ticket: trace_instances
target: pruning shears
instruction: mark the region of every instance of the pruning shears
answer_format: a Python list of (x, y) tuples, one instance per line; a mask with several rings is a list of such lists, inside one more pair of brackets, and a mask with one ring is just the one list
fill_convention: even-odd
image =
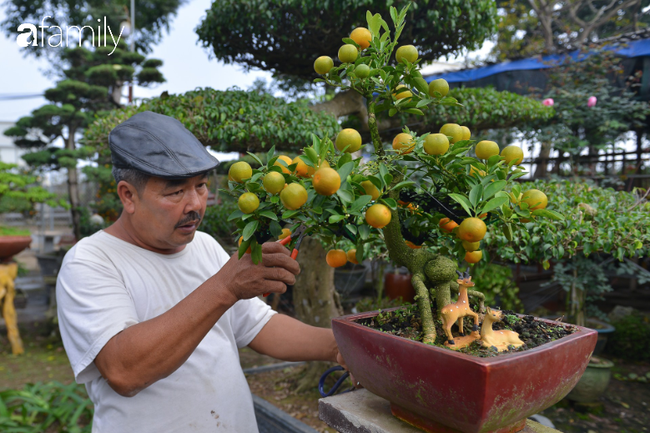
[[(327, 370), (321, 377), (318, 385), (318, 389), (322, 397), (327, 397), (332, 395), (337, 392), (337, 391), (342, 384), (349, 376), (349, 372), (347, 371), (341, 376), (328, 392), (325, 392), (324, 387), (324, 383), (328, 375), (336, 371), (344, 370), (343, 366), (336, 366)], [(338, 393), (341, 394), (355, 390), (354, 388), (350, 388), (342, 392)]]
[[(291, 233), (286, 237), (278, 241), (280, 244), (285, 246), (290, 243), (293, 239), (297, 239), (296, 244), (295, 244), (291, 253), (291, 258), (295, 260), (298, 254), (300, 245), (305, 235), (306, 227), (304, 224), (301, 224), (295, 231)], [(262, 296), (266, 297), (270, 295), (270, 293), (266, 293)]]
[(292, 240), (297, 238), (296, 244), (295, 244), (291, 254), (291, 258), (295, 260), (298, 254), (298, 250), (305, 234), (306, 226), (302, 223), (295, 231), (291, 233), (286, 237), (278, 241), (280, 244), (285, 245), (289, 244)]

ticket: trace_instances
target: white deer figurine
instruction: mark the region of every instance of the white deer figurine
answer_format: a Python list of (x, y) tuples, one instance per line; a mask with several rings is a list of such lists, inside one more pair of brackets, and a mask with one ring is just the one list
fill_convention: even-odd
[[(473, 341), (479, 338), (478, 332), (479, 318), (478, 314), (471, 310), (469, 303), (467, 291), (468, 287), (474, 287), (475, 285), (471, 280), (469, 269), (463, 273), (456, 271), (459, 276), (457, 282), (459, 286), (459, 294), (457, 302), (445, 306), (441, 311), (441, 316), (444, 330), (448, 339), (446, 345), (451, 348), (458, 349), (468, 345)], [(472, 336), (463, 338), (463, 345), (456, 345), (452, 334), (451, 328), (454, 323), (458, 322), (459, 332), (462, 337), (464, 337), (463, 320), (464, 316), (472, 316), (474, 320), (474, 324)]]
[(502, 311), (493, 309), (487, 307), (487, 309), (481, 329), (481, 344), (486, 347), (494, 347), (500, 352), (507, 350), (511, 346), (518, 348), (524, 344), (519, 338), (519, 334), (513, 331), (507, 330), (501, 330), (495, 331), (491, 328), (494, 322), (499, 322), (503, 319), (504, 315)]

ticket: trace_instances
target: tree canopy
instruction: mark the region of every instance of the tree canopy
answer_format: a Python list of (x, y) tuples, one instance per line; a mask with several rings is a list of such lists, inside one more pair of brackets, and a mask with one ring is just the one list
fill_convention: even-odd
[(642, 9), (649, 4), (647, 0), (622, 0), (610, 1), (576, 0), (569, 1), (555, 0), (497, 0), (497, 7), (502, 18), (498, 23), (497, 42), (491, 54), (498, 61), (533, 56), (542, 52), (552, 52), (562, 49), (578, 49), (586, 43), (593, 42), (627, 32), (636, 31), (647, 27), (650, 22), (650, 18)]
[[(328, 112), (315, 112), (312, 106), (298, 102), (287, 103), (283, 99), (256, 92), (237, 90), (220, 91), (206, 88), (175, 95), (163, 95), (145, 102), (139, 106), (125, 107), (98, 118), (87, 128), (83, 143), (96, 149), (107, 148), (109, 132), (120, 123), (138, 112), (149, 110), (177, 118), (205, 145), (217, 151), (247, 151), (258, 152), (274, 146), (285, 151), (297, 151), (311, 143), (311, 134), (334, 138), (340, 129), (336, 117)], [(410, 115), (405, 122), (412, 130), (422, 132), (436, 131), (445, 123), (455, 120), (475, 130), (509, 127), (526, 122), (544, 121), (553, 116), (554, 110), (532, 99), (508, 92), (499, 92), (493, 89), (455, 88), (449, 93), (464, 106), (438, 106), (424, 117)], [(390, 119), (387, 115), (381, 121), (381, 127), (389, 128), (401, 124), (399, 116)], [(386, 136), (397, 134), (389, 131)]]
[[(277, 74), (298, 76), (308, 79), (316, 77), (313, 67), (314, 60), (321, 55), (333, 56), (343, 44), (341, 35), (347, 36), (355, 27), (366, 26), (366, 12), (370, 10), (388, 18), (390, 5), (400, 9), (409, 2), (405, 0), (390, 2), (375, 0), (291, 0), (280, 2), (273, 0), (215, 0), (204, 19), (196, 29), (201, 45), (210, 49), (216, 58), (225, 62), (241, 64), (247, 69), (254, 68), (272, 71)], [(420, 57), (424, 62), (436, 59), (443, 55), (458, 53), (462, 48), (476, 49), (496, 30), (496, 7), (492, 0), (426, 0), (412, 4), (408, 14), (408, 25), (399, 39), (399, 44), (413, 44), (418, 48)]]

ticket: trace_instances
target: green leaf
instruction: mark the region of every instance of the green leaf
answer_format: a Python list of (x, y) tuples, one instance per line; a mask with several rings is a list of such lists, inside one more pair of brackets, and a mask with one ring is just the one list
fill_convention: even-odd
[(391, 189), (395, 191), (396, 191), (402, 188), (414, 186), (415, 184), (415, 182), (411, 181), (402, 181), (400, 182)]
[(483, 194), (483, 188), (482, 184), (479, 183), (474, 186), (470, 191), (469, 196), (469, 200), (472, 206), (476, 207), (480, 200)]
[(275, 151), (275, 145), (273, 145), (267, 153), (267, 161), (269, 161), (273, 158)]
[(346, 224), (346, 226), (347, 230), (356, 235), (357, 233), (357, 227), (355, 225), (351, 224)]
[(246, 153), (249, 155), (258, 162), (260, 166), (262, 166), (264, 165), (262, 161), (253, 153), (249, 152)]
[(342, 184), (344, 182), (345, 182), (348, 176), (353, 170), (355, 166), (355, 162), (347, 162), (340, 168), (337, 171), (340, 176)]
[(504, 180), (498, 180), (500, 181), (490, 182), (490, 184), (486, 187), (485, 188), (483, 194), (483, 199), (486, 200), (490, 198), (498, 192), (502, 190), (507, 184), (508, 183)]
[(366, 240), (369, 238), (370, 234), (370, 226), (367, 225), (367, 224), (363, 224), (359, 226), (358, 227), (359, 234), (362, 240)]
[(336, 195), (340, 198), (343, 203), (348, 204), (352, 203), (354, 198), (354, 196), (350, 191), (342, 189), (338, 189), (340, 190), (337, 190)]
[(565, 219), (564, 216), (554, 211), (546, 209), (539, 209), (532, 212), (532, 215), (539, 216), (552, 219), (553, 220), (563, 221)]
[(471, 208), (472, 206), (468, 199), (464, 196), (460, 194), (454, 193), (450, 193), (449, 196), (451, 198), (460, 204), (467, 213), (468, 215), (472, 216)]
[(344, 215), (331, 215), (328, 220), (330, 224), (335, 224), (340, 221), (346, 218)]
[(379, 203), (385, 204), (387, 206), (392, 209), (397, 209), (397, 203), (394, 199), (390, 198), (381, 198), (380, 200), (379, 198)]
[(258, 220), (254, 220), (249, 222), (246, 226), (243, 231), (243, 235), (244, 241), (246, 241), (250, 239), (253, 235), (257, 229), (259, 225), (259, 221)]
[(351, 207), (351, 212), (358, 212), (366, 206), (372, 199), (373, 198), (369, 195), (363, 195), (361, 196), (355, 200)]
[(262, 250), (261, 245), (256, 242), (253, 242), (251, 246), (251, 257), (254, 264), (258, 264), (262, 262)]
[(424, 114), (422, 111), (417, 108), (408, 108), (404, 110), (402, 110), (410, 114), (418, 115), (423, 116)]
[(282, 219), (285, 220), (291, 219), (293, 217), (299, 213), (299, 211), (297, 210), (287, 210), (289, 211), (285, 211), (282, 215)]
[(477, 212), (480, 214), (488, 212), (501, 206), (507, 203), (508, 202), (508, 198), (504, 197), (495, 197), (487, 202), (483, 207), (480, 212)]
[(264, 210), (259, 212), (259, 215), (272, 220), (277, 221), (278, 221), (276, 214), (268, 210)]
[(228, 220), (229, 221), (235, 220), (237, 219), (241, 219), (244, 214), (239, 210), (235, 210), (229, 215)]

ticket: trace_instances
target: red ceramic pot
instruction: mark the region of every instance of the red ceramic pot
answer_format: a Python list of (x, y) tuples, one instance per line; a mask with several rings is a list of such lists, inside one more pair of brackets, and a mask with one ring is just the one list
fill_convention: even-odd
[(576, 326), (577, 331), (569, 336), (530, 350), (488, 358), (481, 358), (387, 334), (356, 323), (357, 320), (374, 316), (378, 312), (367, 312), (333, 319), (332, 327), (339, 349), (355, 379), (371, 392), (391, 402), (391, 409), (394, 415), (428, 432), (449, 433), (517, 432), (524, 428), (526, 418), (556, 403), (571, 391), (585, 371), (597, 339), (596, 331)]
[(31, 236), (0, 236), (0, 262), (8, 261), (12, 257), (25, 249), (30, 246), (32, 240)]
[(411, 282), (412, 276), (411, 274), (406, 274), (386, 273), (384, 280), (384, 289), (387, 296), (391, 299), (396, 299), (400, 297), (406, 302), (410, 303), (414, 302), (415, 292)]

